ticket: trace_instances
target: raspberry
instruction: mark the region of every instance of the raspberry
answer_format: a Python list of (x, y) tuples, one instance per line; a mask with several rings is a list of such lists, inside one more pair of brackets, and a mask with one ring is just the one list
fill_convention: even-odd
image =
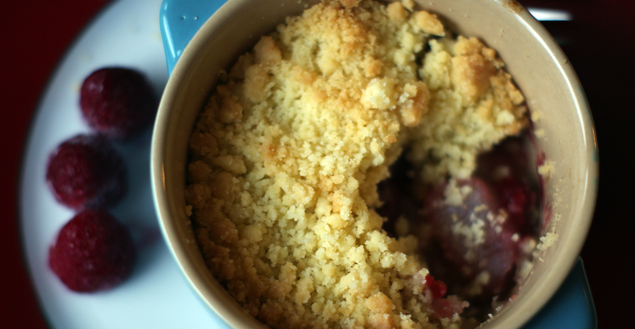
[(523, 214), (529, 208), (529, 194), (528, 189), (522, 181), (513, 177), (506, 177), (498, 182), (497, 186), (496, 186), (499, 191), (500, 197), (508, 212), (512, 214)]
[(426, 284), (430, 290), (433, 297), (434, 298), (436, 299), (444, 297), (447, 291), (447, 287), (443, 281), (439, 280), (435, 280), (433, 276), (429, 275), (428, 274), (425, 278), (426, 280)]
[(499, 212), (501, 203), (495, 190), (477, 177), (458, 182), (460, 187), (470, 186), (471, 191), (465, 198), (461, 205), (455, 206), (444, 203), (444, 191), (447, 184), (442, 184), (434, 188), (426, 200), (427, 218), (432, 228), (432, 233), (440, 244), (444, 258), (461, 269), (467, 269), (467, 278), (472, 279), (478, 274), (484, 271), (488, 273), (489, 277), (488, 283), (483, 287), (487, 293), (496, 294), (501, 292), (507, 282), (508, 277), (520, 256), (518, 243), (512, 240), (515, 227), (504, 225), (509, 218), (504, 212)]
[(127, 180), (124, 160), (107, 139), (96, 135), (78, 135), (62, 143), (50, 156), (46, 176), (47, 182), (57, 200), (68, 207), (78, 210), (89, 208), (104, 208), (112, 206), (124, 196), (127, 190)]
[(452, 295), (447, 297), (448, 298), (434, 299), (431, 304), (431, 305), (434, 312), (433, 316), (439, 319), (446, 318), (451, 316), (456, 313), (461, 314), (466, 306), (466, 304), (459, 300), (457, 296)]
[(136, 259), (136, 251), (132, 240), (129, 231), (111, 215), (105, 211), (86, 210), (79, 213), (73, 218), (61, 229), (55, 242), (49, 249), (49, 266), (69, 289), (80, 292), (91, 292), (109, 289), (123, 282), (130, 274)]
[(103, 68), (94, 72), (85, 79), (81, 88), (80, 105), (82, 113), (87, 123), (98, 132), (115, 139), (126, 140), (136, 136), (154, 120), (157, 108), (157, 97), (145, 77), (140, 73), (134, 70), (123, 68)]
[(509, 216), (508, 220), (505, 224), (511, 229), (517, 231), (525, 233), (529, 228), (525, 217), (532, 207), (535, 207), (535, 197), (525, 182), (517, 178), (511, 176), (502, 179), (496, 183), (495, 188), (498, 192), (502, 205), (507, 212)]

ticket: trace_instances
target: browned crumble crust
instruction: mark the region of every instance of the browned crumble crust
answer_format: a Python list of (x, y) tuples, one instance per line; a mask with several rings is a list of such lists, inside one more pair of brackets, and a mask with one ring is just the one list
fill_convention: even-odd
[[(406, 143), (413, 146), (411, 157), (420, 164), (434, 156), (435, 165), (425, 166), (422, 174), (427, 180), (446, 174), (458, 177), (470, 175), (476, 155), (507, 135), (517, 133), (526, 123), (522, 96), (510, 81), (494, 51), (472, 38), (430, 40), (431, 48), (420, 68), (416, 61), (429, 38), (448, 34), (437, 17), (424, 11), (412, 12), (411, 0), (384, 6), (372, 1), (325, 1), (306, 10), (300, 17), (291, 17), (271, 35), (262, 37), (253, 51), (240, 57), (201, 114), (189, 142), (191, 158), (186, 192), (187, 210), (195, 224), (197, 238), (212, 273), (247, 311), (274, 328), (461, 328), (462, 320), (458, 315), (440, 320), (433, 318), (429, 296), (422, 291), (428, 269), (414, 252), (417, 244), (415, 237), (391, 238), (381, 229), (384, 219), (373, 210), (380, 205), (375, 185), (388, 177), (388, 167), (396, 160)], [(459, 127), (448, 137), (447, 126)]]

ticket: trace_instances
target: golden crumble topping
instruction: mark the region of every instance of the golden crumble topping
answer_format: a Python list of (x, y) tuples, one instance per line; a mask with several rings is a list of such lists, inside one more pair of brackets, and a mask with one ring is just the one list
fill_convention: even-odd
[[(376, 185), (388, 177), (388, 169), (408, 144), (412, 160), (424, 164), (423, 177), (430, 179), (447, 174), (458, 177), (470, 176), (475, 156), (505, 136), (519, 131), (526, 123), (523, 97), (510, 81), (494, 51), (474, 39), (431, 39), (449, 34), (435, 15), (423, 11), (413, 12), (411, 0), (386, 6), (370, 1), (325, 1), (306, 10), (301, 16), (290, 18), (271, 35), (262, 37), (251, 52), (240, 57), (225, 76), (199, 118), (189, 142), (191, 158), (186, 195), (200, 247), (211, 271), (233, 296), (252, 315), (274, 328), (460, 328), (460, 316), (442, 319), (435, 318), (429, 294), (421, 292), (428, 271), (416, 253), (417, 239), (411, 236), (397, 239), (389, 237), (381, 228), (384, 219), (373, 210), (380, 205)], [(429, 39), (432, 48), (421, 65), (417, 63)]]
[(410, 157), (413, 162), (423, 164), (422, 178), (426, 181), (431, 182), (447, 176), (463, 179), (468, 178), (475, 168), (475, 159), (477, 154), (490, 148), (506, 136), (518, 134), (529, 122), (523, 95), (513, 84), (510, 75), (501, 69), (504, 64), (496, 55), (495, 51), (485, 46), (475, 38), (468, 39), (460, 36), (456, 40), (447, 38), (429, 41), (430, 50), (425, 56), (419, 72), (430, 91), (429, 109), (421, 120), (425, 122), (412, 130), (412, 140)]

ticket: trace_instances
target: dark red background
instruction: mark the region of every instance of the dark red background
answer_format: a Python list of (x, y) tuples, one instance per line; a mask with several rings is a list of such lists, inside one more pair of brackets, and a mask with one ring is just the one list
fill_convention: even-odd
[[(633, 204), (635, 195), (635, 146), (635, 3), (631, 0), (522, 0), (522, 5), (569, 10), (575, 19), (571, 22), (549, 22), (544, 24), (561, 44), (581, 79), (594, 116), (600, 147), (600, 191), (593, 225), (582, 253), (597, 310), (599, 327), (630, 327), (635, 284), (630, 270), (635, 264)], [(4, 49), (0, 52), (2, 67), (0, 142), (2, 153), (0, 176), (0, 197), (3, 213), (0, 222), (0, 239), (2, 247), (0, 262), (0, 328), (48, 328), (41, 313), (24, 264), (19, 233), (17, 206), (18, 177), (24, 144), (36, 106), (49, 78), (67, 49), (83, 28), (110, 0), (34, 0), (29, 1), (7, 1), (0, 12), (0, 30), (5, 43)]]

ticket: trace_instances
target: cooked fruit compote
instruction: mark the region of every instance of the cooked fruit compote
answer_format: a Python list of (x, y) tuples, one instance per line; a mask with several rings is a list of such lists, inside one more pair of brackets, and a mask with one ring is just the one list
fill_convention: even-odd
[(186, 193), (186, 213), (191, 217), (197, 239), (210, 271), (245, 310), (272, 328), (465, 328), (478, 326), (499, 302), (508, 299), (524, 275), (537, 234), (540, 195), (525, 152), (530, 121), (522, 93), (515, 86), (496, 52), (476, 39), (451, 34), (434, 14), (414, 9), (412, 0), (386, 4), (370, 1), (323, 1), (307, 9), (301, 16), (288, 18), (274, 33), (261, 38), (250, 52), (239, 57), (231, 70), (219, 72), (220, 82), (200, 115), (189, 141), (190, 153)]
[(457, 180), (451, 178), (432, 183), (416, 178), (416, 167), (403, 156), (391, 168), (391, 177), (378, 185), (380, 199), (385, 203), (376, 211), (388, 219), (383, 226), (389, 235), (397, 237), (413, 234), (418, 238), (420, 252), (427, 262), (429, 270), (447, 285), (449, 294), (454, 294), (470, 303), (464, 314), (484, 321), (498, 306), (509, 299), (526, 276), (539, 232), (540, 189), (534, 166), (530, 166), (529, 152), (533, 146), (530, 141), (529, 132), (525, 131), (519, 136), (506, 138), (492, 149), (477, 156), (477, 169), (469, 178)]

